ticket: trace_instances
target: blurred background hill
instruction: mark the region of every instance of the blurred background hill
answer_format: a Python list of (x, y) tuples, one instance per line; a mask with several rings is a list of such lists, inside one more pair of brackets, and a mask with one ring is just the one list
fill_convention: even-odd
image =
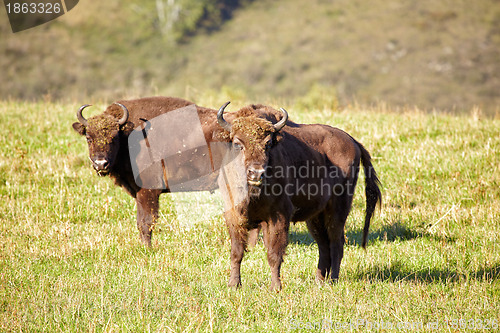
[(382, 102), (394, 106), (416, 106), (423, 109), (468, 112), (476, 105), (489, 115), (500, 114), (500, 0), (494, 0), (400, 0), (333, 0), (232, 0), (114, 0), (100, 1), (82, 0), (75, 8), (59, 19), (13, 35), (4, 10), (0, 15), (0, 98), (27, 99), (53, 98), (89, 103), (96, 99), (111, 101), (122, 98), (156, 95), (174, 95), (197, 100), (196, 96), (211, 91), (227, 90), (244, 97), (247, 102), (263, 102), (269, 99), (291, 101), (318, 96), (340, 105), (355, 103), (367, 105)]

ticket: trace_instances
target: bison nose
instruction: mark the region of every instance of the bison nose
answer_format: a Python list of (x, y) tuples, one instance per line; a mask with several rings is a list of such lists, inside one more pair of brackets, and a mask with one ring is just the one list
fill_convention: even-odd
[(94, 167), (97, 171), (106, 170), (107, 170), (109, 166), (109, 162), (106, 160), (104, 159), (94, 160)]
[(266, 170), (261, 167), (254, 167), (252, 166), (248, 168), (247, 172), (247, 176), (248, 182), (252, 185), (260, 185), (262, 182), (263, 175), (265, 171)]

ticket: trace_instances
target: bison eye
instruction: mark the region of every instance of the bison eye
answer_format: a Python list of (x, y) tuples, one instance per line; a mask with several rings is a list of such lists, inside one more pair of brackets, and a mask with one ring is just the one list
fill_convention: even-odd
[(241, 144), (236, 142), (233, 142), (233, 148), (237, 150), (242, 150), (242, 148), (243, 148)]

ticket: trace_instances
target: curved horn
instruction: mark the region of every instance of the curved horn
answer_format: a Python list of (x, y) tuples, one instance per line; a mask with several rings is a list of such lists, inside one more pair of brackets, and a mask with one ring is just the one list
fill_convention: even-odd
[(127, 108), (122, 104), (117, 102), (113, 103), (121, 107), (123, 111), (123, 115), (121, 119), (118, 122), (118, 123), (120, 126), (125, 124), (127, 121), (129, 116), (129, 112)]
[(82, 113), (84, 109), (92, 105), (88, 104), (85, 104), (80, 107), (77, 113), (77, 118), (79, 122), (83, 125), (87, 127), (88, 125), (88, 124), (87, 120), (83, 117)]
[(225, 109), (230, 102), (230, 100), (220, 107), (220, 108), (217, 114), (217, 119), (218, 123), (221, 127), (227, 131), (231, 132), (231, 124), (230, 124), (223, 118), (223, 114)]
[(288, 113), (287, 112), (284, 108), (280, 108), (280, 110), (283, 114), (283, 116), (281, 120), (278, 123), (274, 124), (274, 127), (276, 131), (280, 131), (285, 125), (287, 121), (288, 117)]

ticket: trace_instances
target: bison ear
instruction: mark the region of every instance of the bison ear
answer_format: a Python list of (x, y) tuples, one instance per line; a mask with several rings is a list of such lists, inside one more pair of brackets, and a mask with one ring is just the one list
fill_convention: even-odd
[(86, 133), (86, 129), (84, 125), (83, 126), (80, 122), (76, 122), (72, 124), (73, 129), (79, 134), (81, 135), (85, 135)]
[(275, 132), (273, 136), (273, 145), (275, 145), (283, 140), (283, 134), (280, 132)]
[(126, 122), (126, 123), (120, 126), (120, 131), (127, 135), (131, 133), (134, 129), (133, 127), (134, 125), (130, 122)]

